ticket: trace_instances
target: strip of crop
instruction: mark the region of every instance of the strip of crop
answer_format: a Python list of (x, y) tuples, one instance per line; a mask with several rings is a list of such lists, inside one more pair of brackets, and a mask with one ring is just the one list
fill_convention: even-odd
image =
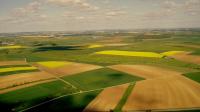
[(39, 72), (39, 70), (37, 69), (33, 69), (35, 70), (23, 70), (13, 71), (0, 73), (0, 76), (3, 76), (17, 74), (24, 73), (35, 72)]
[(121, 112), (123, 107), (127, 100), (133, 89), (135, 84), (133, 83), (129, 85), (124, 94), (117, 106), (115, 107), (114, 112)]
[(29, 67), (31, 66), (26, 64), (24, 65), (8, 65), (0, 66), (0, 68), (5, 68), (18, 67)]

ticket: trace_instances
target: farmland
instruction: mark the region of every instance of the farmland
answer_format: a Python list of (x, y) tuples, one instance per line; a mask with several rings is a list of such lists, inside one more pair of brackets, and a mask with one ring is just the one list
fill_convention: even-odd
[(5, 45), (0, 45), (0, 104), (3, 112), (17, 112), (21, 111), (26, 112), (60, 112), (67, 111), (78, 112), (83, 111), (87, 112), (96, 111), (142, 111), (156, 110), (161, 111), (198, 111), (200, 108), (200, 66), (199, 62), (200, 58), (199, 54), (200, 48), (200, 32), (191, 30), (189, 31), (141, 31), (136, 33), (124, 32), (95, 32), (66, 35), (57, 34), (52, 33), (53, 36), (38, 36), (34, 34), (30, 35), (17, 34), (10, 37), (4, 36), (0, 37), (0, 41), (15, 44), (11, 46)]

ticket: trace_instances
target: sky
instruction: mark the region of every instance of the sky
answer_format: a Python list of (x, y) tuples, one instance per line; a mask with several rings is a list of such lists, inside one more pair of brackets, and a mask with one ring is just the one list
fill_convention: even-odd
[(200, 28), (200, 0), (0, 0), (0, 33), (11, 32), (23, 32), (46, 31), (80, 31), (91, 30), (114, 29), (139, 29), (162, 28)]

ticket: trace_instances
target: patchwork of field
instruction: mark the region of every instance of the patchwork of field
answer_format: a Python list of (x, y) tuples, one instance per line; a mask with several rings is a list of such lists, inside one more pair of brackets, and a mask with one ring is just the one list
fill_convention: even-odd
[(39, 71), (36, 67), (26, 64), (24, 65), (8, 65), (0, 66), (0, 77), (10, 75), (24, 73), (31, 72), (35, 72)]
[(186, 109), (190, 111), (194, 109), (199, 111), (200, 107), (200, 55), (200, 44), (199, 31), (189, 32), (167, 32), (154, 31), (154, 32), (138, 33), (98, 33), (90, 34), (64, 35), (58, 36), (57, 32), (55, 37), (32, 36), (26, 37), (19, 34), (13, 36), (17, 38), (0, 37), (0, 41), (4, 44), (9, 43), (14, 43), (14, 46), (1, 45), (0, 50), (0, 103), (2, 112), (74, 112), (114, 111), (114, 112), (129, 111), (185, 111)]
[[(95, 70), (85, 72), (74, 75), (67, 76), (59, 78), (55, 77), (55, 76), (43, 71), (41, 72), (34, 72), (23, 74), (15, 74), (7, 76), (5, 76), (0, 80), (1, 82), (1, 86), (5, 88), (5, 87), (9, 87), (7, 89), (3, 89), (1, 92), (0, 99), (0, 103), (4, 102), (8, 102), (9, 103), (11, 107), (6, 107), (9, 105), (7, 104), (3, 104), (1, 105), (5, 105), (4, 110), (10, 109), (21, 110), (25, 109), (32, 105), (36, 105), (37, 103), (41, 103), (55, 98), (64, 95), (83, 92), (83, 93), (91, 90), (96, 91), (101, 90), (104, 88), (134, 81), (141, 80), (142, 78), (132, 76), (125, 73), (120, 72), (112, 70), (107, 68), (102, 68), (102, 67)], [(13, 84), (21, 84), (22, 82), (22, 85), (16, 85), (16, 87), (12, 87)], [(29, 95), (31, 94), (34, 93), (31, 97)], [(20, 102), (20, 105), (16, 104)], [(8, 97), (8, 96), (13, 96), (9, 98)], [(42, 94), (39, 92), (43, 92)], [(34, 94), (37, 93), (39, 94)]]
[[(127, 88), (127, 83), (125, 88), (120, 86), (108, 88), (103, 91), (86, 107), (84, 111), (141, 111), (152, 110), (163, 111), (167, 110), (168, 111), (172, 110), (172, 111), (176, 110), (189, 109), (193, 108), (194, 109), (200, 107), (200, 84), (196, 82), (198, 78), (197, 74), (200, 73), (185, 74), (195, 82), (181, 75), (181, 73), (171, 70), (158, 67), (149, 66), (143, 65), (114, 65), (108, 67), (110, 68), (132, 74), (143, 77), (148, 79), (136, 82), (135, 86), (132, 90)], [(119, 93), (117, 95), (114, 93)]]
[(7, 62), (2, 62), (0, 68), (0, 92), (1, 94), (6, 93), (10, 91), (14, 91), (15, 90), (20, 89), (31, 86), (41, 83), (48, 82), (48, 81), (52, 81), (52, 79), (56, 79), (54, 78), (56, 77), (48, 73), (43, 71), (39, 71), (36, 67), (32, 66), (25, 62), (21, 61), (11, 61)]
[(19, 111), (30, 107), (38, 104), (52, 99), (58, 97), (62, 95), (70, 94), (78, 91), (65, 83), (61, 81), (51, 81), (53, 82), (48, 82), (40, 84), (17, 90), (6, 93), (0, 95), (0, 98), (1, 110), (5, 112), (10, 111)]
[(85, 91), (99, 89), (108, 87), (113, 86), (119, 85), (127, 83), (134, 82), (139, 80), (143, 80), (144, 79), (136, 76), (130, 75), (129, 74), (117, 71), (107, 68), (101, 68), (96, 70), (85, 72), (70, 76), (66, 76), (61, 79), (65, 79), (64, 80), (79, 88), (80, 90)]
[[(10, 75), (8, 76), (4, 76), (0, 78), (0, 91), (1, 89), (0, 93), (7, 92), (10, 90), (18, 89), (22, 86), (32, 83), (39, 82), (46, 80), (54, 79), (56, 78), (52, 75), (46, 72), (40, 71), (42, 72), (35, 72), (23, 73)], [(13, 89), (10, 89), (11, 88)]]

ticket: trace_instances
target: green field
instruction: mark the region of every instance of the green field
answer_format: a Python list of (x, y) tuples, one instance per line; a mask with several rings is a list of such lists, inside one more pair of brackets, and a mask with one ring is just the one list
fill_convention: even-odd
[(72, 88), (71, 87), (71, 86), (64, 83), (60, 81), (52, 81), (54, 82), (45, 83), (29, 87), (17, 90), (3, 94), (0, 95), (0, 103), (2, 111), (6, 112), (7, 111), (11, 111), (11, 109), (17, 111), (25, 109), (33, 105), (35, 105), (59, 96), (69, 94), (76, 92), (78, 91)]
[(81, 112), (100, 92), (101, 91), (92, 91), (94, 92), (89, 92), (78, 94), (67, 96), (60, 98), (59, 99), (45, 104), (41, 106), (37, 107), (33, 109), (27, 110), (30, 112), (48, 112), (46, 111), (51, 112), (59, 112), (63, 111), (68, 112), (68, 111), (73, 112)]
[(183, 75), (195, 81), (200, 83), (200, 72), (191, 72), (193, 73), (189, 73), (183, 74)]
[(135, 76), (134, 76), (124, 73), (112, 70), (108, 68), (103, 68), (101, 69), (95, 70), (78, 74), (70, 76), (63, 77), (63, 79), (69, 82), (77, 87), (81, 90), (90, 90), (102, 88), (118, 85), (126, 83), (138, 81), (143, 79), (142, 78)]

